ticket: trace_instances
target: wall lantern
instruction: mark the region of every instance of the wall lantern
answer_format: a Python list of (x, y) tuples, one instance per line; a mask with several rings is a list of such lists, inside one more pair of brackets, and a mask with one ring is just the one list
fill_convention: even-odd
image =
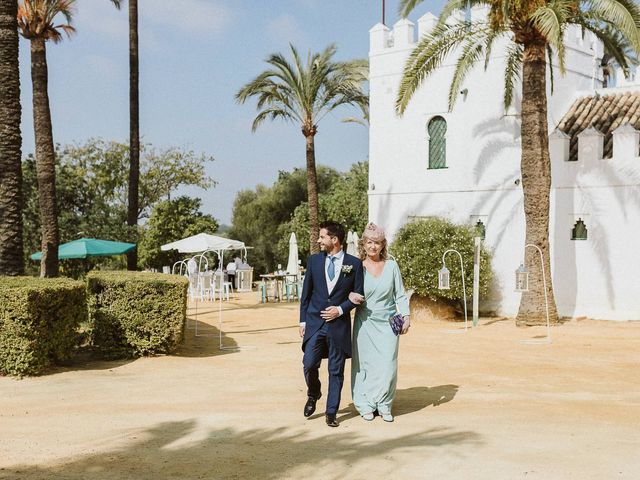
[(486, 228), (482, 220), (478, 220), (475, 226), (475, 235), (480, 238), (484, 240), (486, 232)]

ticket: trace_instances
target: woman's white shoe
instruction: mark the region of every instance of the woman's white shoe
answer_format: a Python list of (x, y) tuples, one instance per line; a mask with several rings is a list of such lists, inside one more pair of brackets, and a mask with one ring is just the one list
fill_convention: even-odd
[(372, 421), (374, 418), (374, 416), (372, 412), (361, 415), (363, 416), (362, 417), (362, 418), (367, 421)]
[(393, 415), (389, 413), (390, 414), (383, 414), (381, 415), (383, 420), (386, 422), (393, 422), (394, 420), (394, 419)]

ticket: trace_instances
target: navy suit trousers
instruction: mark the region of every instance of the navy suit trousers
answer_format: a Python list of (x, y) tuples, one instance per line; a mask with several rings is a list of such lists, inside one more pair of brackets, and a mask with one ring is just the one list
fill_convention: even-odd
[(326, 414), (336, 414), (339, 408), (342, 387), (344, 380), (344, 372), (346, 356), (343, 350), (333, 342), (328, 334), (328, 326), (326, 321), (321, 328), (309, 339), (304, 350), (303, 363), (305, 380), (308, 388), (307, 395), (316, 399), (320, 397), (321, 391), (321, 383), (319, 379), (319, 370), (322, 358), (328, 356), (328, 362), (329, 384), (326, 406)]

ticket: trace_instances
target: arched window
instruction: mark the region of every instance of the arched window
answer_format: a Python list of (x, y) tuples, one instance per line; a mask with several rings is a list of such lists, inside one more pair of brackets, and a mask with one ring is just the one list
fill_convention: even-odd
[(430, 120), (427, 127), (429, 139), (429, 169), (446, 168), (446, 133), (447, 127), (445, 119), (439, 115)]

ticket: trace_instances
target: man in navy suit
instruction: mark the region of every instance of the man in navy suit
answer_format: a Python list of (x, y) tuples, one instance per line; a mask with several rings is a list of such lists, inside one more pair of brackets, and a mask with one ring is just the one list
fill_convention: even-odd
[(304, 374), (307, 387), (308, 400), (304, 408), (304, 417), (310, 417), (315, 410), (317, 401), (321, 396), (321, 383), (319, 379), (319, 369), (322, 358), (328, 358), (329, 385), (326, 406), (326, 424), (332, 427), (337, 427), (336, 415), (339, 407), (341, 391), (344, 380), (344, 370), (346, 359), (351, 357), (351, 325), (350, 312), (356, 305), (348, 299), (349, 292), (363, 293), (364, 276), (362, 262), (357, 258), (344, 252), (342, 248), (345, 236), (344, 226), (336, 222), (328, 221), (321, 224), (318, 242), (322, 251), (308, 258), (301, 299), (300, 314), (300, 335), (303, 339), (302, 345)]

